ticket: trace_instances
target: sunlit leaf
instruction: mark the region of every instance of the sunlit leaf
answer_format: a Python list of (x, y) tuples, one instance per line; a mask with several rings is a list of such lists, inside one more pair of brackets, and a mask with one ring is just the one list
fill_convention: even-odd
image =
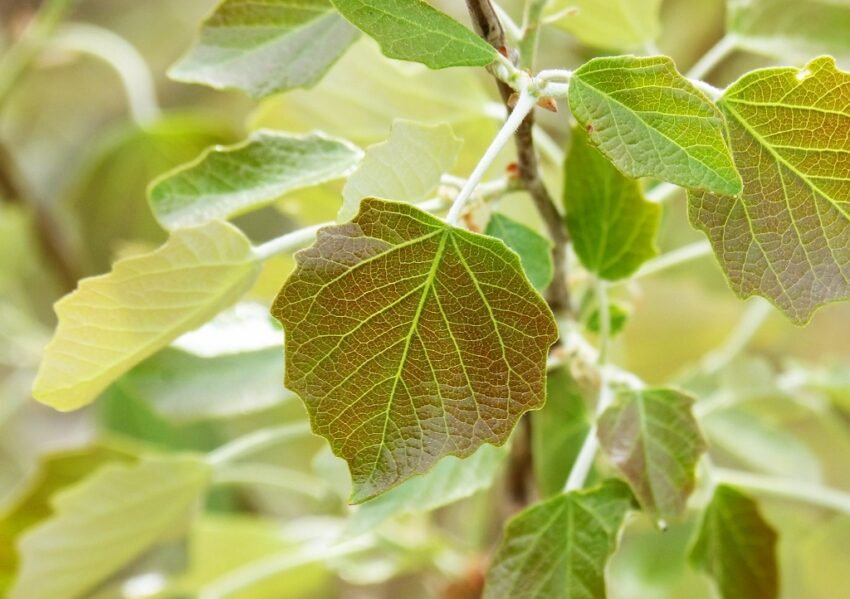
[(556, 0), (547, 5), (547, 14), (552, 15), (561, 14), (565, 15), (555, 22), (556, 26), (571, 33), (583, 44), (604, 49), (641, 49), (646, 44), (656, 39), (660, 32), (659, 15), (661, 0)]
[(353, 170), (362, 157), (362, 151), (346, 141), (316, 133), (305, 136), (299, 136), (265, 130), (252, 133), (248, 140), (232, 146), (217, 146), (207, 151), (196, 160), (165, 175), (153, 183), (149, 192), (149, 202), (156, 217), (165, 228), (171, 229), (202, 224), (214, 219), (232, 217), (267, 205), (283, 194), (344, 176)]
[(358, 211), (360, 199), (367, 197), (379, 197), (414, 203), (429, 198), (439, 186), (441, 176), (453, 167), (462, 142), (455, 137), (450, 126), (445, 124), (431, 126), (410, 121), (396, 120), (393, 124), (390, 136), (386, 141), (369, 147), (362, 162), (348, 179), (343, 190), (343, 203), (338, 215), (338, 221), (349, 221)]
[(567, 224), (576, 253), (586, 268), (603, 279), (613, 280), (628, 277), (644, 262), (659, 253), (655, 242), (661, 214), (660, 204), (646, 201), (637, 181), (625, 177), (601, 154), (589, 144), (588, 137), (582, 128), (576, 127), (573, 131), (570, 149), (565, 165), (564, 201), (567, 215)]
[(248, 0), (224, 0), (203, 23), (199, 40), (195, 47), (169, 71), (169, 77), (179, 81), (204, 84), (218, 89), (237, 88), (256, 98), (299, 87), (310, 87), (316, 84), (356, 39), (360, 33), (337, 13), (328, 0), (266, 0), (259, 2)]
[(201, 227), (184, 229), (174, 233), (165, 245), (151, 253), (117, 262), (111, 273), (81, 281), (76, 291), (57, 302), (55, 309), (60, 322), (47, 348), (32, 392), (35, 398), (59, 410), (71, 410), (92, 402), (104, 388), (131, 368), (184, 333), (196, 328), (233, 303), (250, 287), (259, 270), (259, 263), (248, 240), (235, 228), (221, 221), (213, 221)]
[(676, 516), (682, 512), (695, 483), (695, 469), (700, 456), (705, 449), (705, 444), (691, 410), (694, 399), (680, 392), (666, 389), (619, 391), (615, 403), (603, 413), (598, 422), (598, 434), (603, 452), (629, 483), (642, 507), (652, 515), (662, 520)]
[(505, 244), (519, 255), (524, 271), (529, 280), (536, 289), (541, 290), (547, 288), (553, 277), (552, 245), (550, 241), (532, 229), (500, 213), (492, 213), (485, 230), (485, 234), (501, 239)]
[(723, 117), (711, 101), (690, 82), (679, 74), (670, 58), (663, 56), (648, 57), (620, 56), (594, 58), (576, 70), (570, 82), (569, 103), (574, 116), (589, 134), (591, 143), (599, 149), (625, 174), (631, 177), (655, 177), (684, 187), (734, 195), (741, 191), (741, 181), (724, 140)]
[(452, 503), (489, 487), (503, 464), (507, 452), (505, 447), (495, 447), (491, 445), (483, 445), (469, 457), (462, 459), (452, 456), (441, 459), (434, 468), (425, 474), (414, 477), (385, 493), (360, 505), (350, 520), (348, 533), (353, 535), (368, 532), (389, 517), (400, 514), (427, 512)]
[(500, 241), (450, 226), (410, 205), (371, 198), (361, 201), (360, 212), (351, 223), (322, 229), (315, 246), (297, 254), (298, 266), (274, 303), (273, 314), (283, 323), (286, 334), (286, 385), (304, 399), (316, 433), (328, 438), (335, 453), (348, 461), (354, 483), (352, 501), (363, 501), (385, 491), (413, 475), (426, 471), (445, 455), (470, 456), (482, 443), (504, 444), (521, 414), (544, 404), (545, 356), (557, 336), (554, 320), (541, 296), (527, 283), (517, 256)]
[(838, 58), (840, 62), (850, 61), (850, 36), (846, 35), (850, 27), (850, 3), (846, 0), (799, 0), (791, 3), (786, 0), (727, 0), (727, 31), (734, 35), (736, 45), (745, 49), (786, 59), (805, 61), (814, 56), (828, 53)]
[(58, 495), (54, 501), (55, 512), (51, 518), (25, 534), (20, 541), (21, 570), (10, 594), (10, 599), (27, 599), (35, 597), (70, 597), (83, 595), (110, 575), (126, 565), (164, 537), (183, 527), (207, 484), (209, 473), (205, 463), (192, 458), (156, 458), (131, 466), (109, 466)]
[(380, 43), (383, 52), (387, 57), (423, 63), (431, 69), (437, 69), (455, 66), (485, 66), (496, 60), (496, 50), (476, 34), (422, 0), (331, 0), (340, 13), (360, 29)]
[(715, 489), (713, 497), (704, 514), (698, 536), (690, 554), (691, 563), (714, 579), (724, 599), (747, 597), (762, 599), (772, 599), (778, 596), (778, 581), (776, 557), (777, 533), (762, 517), (755, 501), (731, 487), (720, 485)]
[(601, 599), (606, 596), (605, 581), (605, 565), (616, 548), (620, 529), (631, 504), (631, 495), (624, 484), (612, 480), (595, 489), (560, 495), (525, 510), (508, 522), (501, 545), (494, 558), (487, 576), (484, 599), (549, 599), (553, 598), (576, 599)]
[(805, 324), (819, 306), (850, 297), (850, 133), (850, 74), (837, 70), (832, 58), (824, 57), (813, 60), (805, 69), (773, 68), (750, 72), (728, 88), (718, 103), (727, 119), (735, 162), (744, 178), (744, 192), (738, 197), (693, 192), (690, 197), (691, 222), (707, 234), (733, 289), (742, 297), (759, 294), (774, 302), (794, 323)]

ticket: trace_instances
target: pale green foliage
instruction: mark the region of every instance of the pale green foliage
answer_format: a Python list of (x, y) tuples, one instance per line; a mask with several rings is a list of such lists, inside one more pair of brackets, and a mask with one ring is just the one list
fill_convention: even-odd
[(506, 245), (517, 253), (520, 258), (524, 271), (529, 280), (535, 288), (541, 291), (547, 288), (553, 277), (553, 265), (550, 241), (532, 229), (500, 213), (492, 213), (485, 230), (485, 234), (501, 239)]
[(259, 271), (260, 266), (247, 239), (237, 229), (221, 221), (213, 221), (204, 226), (176, 231), (164, 246), (151, 253), (118, 261), (110, 274), (81, 281), (77, 290), (57, 303), (55, 309), (60, 322), (46, 350), (33, 391), (34, 398), (59, 410), (75, 409), (93, 401), (104, 388), (131, 368), (184, 333), (201, 325), (234, 302), (251, 286)]
[(488, 572), (483, 599), (601, 599), (606, 596), (604, 571), (606, 562), (617, 546), (619, 531), (631, 503), (631, 496), (626, 486), (617, 481), (606, 481), (602, 486), (589, 490), (560, 495), (525, 510), (511, 520), (506, 527), (501, 545)]
[(850, 0), (727, 0), (727, 31), (735, 36), (736, 45), (749, 50), (782, 58), (803, 61), (821, 54), (832, 54), (846, 66), (850, 66), (850, 32)]
[(224, 0), (204, 22), (198, 44), (168, 72), (171, 78), (179, 81), (204, 84), (218, 89), (237, 88), (256, 98), (299, 87), (312, 87), (358, 37), (359, 32), (334, 11), (329, 0), (265, 0), (261, 3), (248, 0)]
[(496, 59), (496, 50), (471, 31), (422, 0), (332, 0), (333, 4), (348, 20), (379, 42), (385, 55), (392, 58), (423, 63), (430, 68), (437, 69), (455, 66), (486, 66)]
[(339, 222), (348, 221), (357, 213), (361, 199), (367, 197), (378, 197), (413, 203), (426, 199), (435, 192), (440, 182), (440, 178), (454, 166), (462, 141), (455, 137), (450, 126), (446, 124), (430, 125), (401, 120), (397, 120), (393, 124), (390, 136), (386, 141), (369, 147), (362, 162), (347, 180), (343, 192), (343, 202), (338, 215)]
[(744, 177), (744, 192), (738, 197), (693, 192), (690, 197), (691, 222), (707, 234), (733, 289), (743, 298), (756, 294), (767, 297), (798, 325), (807, 322), (818, 306), (850, 296), (850, 123), (850, 74), (837, 69), (832, 58), (823, 57), (813, 60), (805, 69), (777, 68), (758, 70), (748, 74), (728, 88), (718, 103), (726, 115), (735, 162)]
[(754, 500), (730, 487), (721, 484), (715, 490), (711, 501), (705, 511), (698, 535), (690, 554), (690, 560), (694, 566), (704, 571), (714, 579), (724, 599), (747, 597), (762, 599), (773, 599), (778, 597), (778, 581), (776, 557), (777, 533), (762, 517)]
[(235, 145), (211, 148), (194, 161), (162, 176), (153, 183), (149, 191), (149, 203), (156, 217), (165, 228), (172, 229), (202, 224), (215, 219), (232, 217), (265, 206), (286, 193), (345, 176), (358, 164), (363, 155), (361, 150), (344, 140), (317, 133), (300, 136), (266, 130), (254, 132), (247, 140)]
[(553, 15), (568, 10), (567, 14), (555, 22), (556, 26), (570, 32), (583, 44), (605, 49), (640, 49), (646, 44), (655, 40), (660, 32), (659, 15), (661, 0), (556, 0), (547, 6), (547, 14)]
[(152, 458), (132, 466), (109, 466), (57, 496), (54, 501), (55, 512), (53, 516), (25, 534), (20, 543), (22, 565), (19, 576), (10, 594), (10, 599), (23, 599), (83, 596), (99, 583), (165, 537), (175, 538), (184, 529), (207, 484), (209, 476), (208, 468), (204, 462), (191, 458)]
[(623, 173), (631, 177), (654, 177), (688, 188), (735, 194), (741, 191), (741, 179), (734, 166), (724, 139), (723, 117), (712, 102), (690, 82), (679, 74), (672, 60), (666, 56), (647, 57), (619, 56), (593, 59), (576, 70), (571, 80), (569, 92), (569, 105), (576, 119), (587, 130), (592, 144), (602, 151)]
[(658, 253), (655, 241), (661, 215), (660, 206), (644, 199), (638, 182), (624, 176), (601, 154), (588, 143), (588, 136), (582, 128), (576, 126), (572, 133), (571, 144), (565, 167), (564, 203), (567, 217), (567, 225), (577, 254), (586, 268), (601, 278), (611, 280), (629, 277), (644, 262)]
[(609, 461), (614, 464), (629, 483), (642, 507), (654, 517), (663, 520), (679, 515), (684, 510), (687, 499), (694, 487), (696, 465), (706, 447), (691, 409), (694, 400), (689, 396), (677, 391), (666, 389), (620, 391), (614, 404), (603, 413), (598, 422), (598, 435), (602, 449)]
[(321, 230), (315, 247), (297, 254), (298, 266), (276, 300), (272, 310), (286, 330), (286, 385), (304, 399), (315, 431), (328, 439), (335, 453), (348, 461), (354, 484), (352, 501), (364, 501), (433, 466), (443, 455), (470, 456), (482, 443), (504, 444), (520, 415), (543, 404), (546, 353), (557, 337), (554, 320), (544, 301), (526, 281), (518, 257), (500, 241), (453, 227), (409, 205), (370, 198), (361, 202), (359, 215), (350, 223)]

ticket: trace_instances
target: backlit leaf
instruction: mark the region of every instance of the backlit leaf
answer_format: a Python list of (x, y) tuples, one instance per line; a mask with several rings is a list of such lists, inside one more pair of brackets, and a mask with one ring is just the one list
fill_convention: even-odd
[(744, 192), (738, 197), (693, 192), (690, 197), (690, 222), (707, 234), (733, 289), (742, 297), (759, 294), (774, 302), (794, 323), (805, 324), (819, 306), (850, 297), (850, 117), (850, 74), (837, 70), (832, 58), (824, 57), (813, 60), (805, 69), (773, 68), (751, 72), (729, 87), (718, 103), (727, 119), (735, 162), (744, 178)]
[(778, 581), (776, 557), (777, 533), (762, 517), (755, 501), (731, 487), (720, 485), (715, 489), (713, 497), (705, 511), (696, 541), (690, 553), (690, 561), (695, 567), (704, 571), (714, 579), (724, 599), (745, 597), (757, 599), (772, 599), (778, 596)]
[(522, 413), (541, 406), (545, 400), (545, 365), (548, 349), (557, 337), (555, 322), (542, 297), (527, 283), (518, 259), (501, 241), (454, 228), (410, 205), (369, 198), (361, 202), (360, 211), (351, 223), (321, 229), (316, 245), (297, 254), (298, 267), (282, 289), (272, 309), (286, 331), (286, 385), (305, 401), (315, 432), (329, 439), (333, 451), (348, 462), (354, 485), (352, 501), (364, 501), (431, 467), (444, 455), (469, 456), (483, 443), (504, 444)]
[(187, 331), (193, 330), (236, 301), (252, 285), (260, 267), (247, 238), (231, 225), (220, 221), (213, 221), (201, 227), (178, 230), (162, 247), (151, 253), (119, 261), (109, 274), (82, 280), (75, 291), (58, 302), (54, 307), (60, 323), (46, 350), (32, 393), (36, 399), (59, 410), (71, 410), (92, 402), (102, 390), (128, 370)]
[(602, 599), (606, 597), (605, 580), (605, 565), (616, 548), (620, 529), (631, 504), (631, 495), (625, 485), (618, 481), (610, 480), (595, 489), (560, 495), (525, 510), (508, 522), (501, 545), (494, 558), (487, 576), (484, 599)]
[(397, 120), (393, 124), (390, 136), (386, 141), (367, 148), (363, 161), (349, 177), (343, 190), (343, 204), (339, 211), (338, 221), (349, 221), (358, 211), (360, 199), (367, 197), (379, 197), (414, 203), (428, 198), (435, 192), (442, 176), (454, 166), (462, 141), (455, 137), (450, 126), (446, 124), (430, 125), (401, 120)]
[(299, 136), (265, 130), (252, 133), (248, 140), (232, 146), (217, 146), (207, 151), (196, 160), (165, 175), (153, 183), (149, 191), (150, 206), (159, 222), (166, 228), (172, 230), (177, 228), (202, 224), (214, 219), (229, 218), (267, 205), (283, 194), (345, 176), (356, 166), (362, 157), (362, 151), (346, 141), (316, 133), (304, 136)]
[(169, 76), (178, 81), (204, 84), (218, 89), (233, 88), (239, 89), (257, 98), (298, 87), (310, 87), (316, 84), (327, 71), (357, 38), (360, 33), (337, 13), (328, 0), (266, 0), (259, 2), (248, 0), (224, 0), (203, 23), (199, 41), (188, 54), (170, 69)]
[(440, 12), (422, 0), (331, 0), (339, 12), (360, 29), (380, 43), (383, 53), (390, 58), (420, 62), (433, 69), (437, 69), (455, 66), (485, 66), (496, 60), (496, 50), (476, 34), (445, 14)]
[(736, 170), (724, 139), (722, 115), (714, 104), (690, 82), (679, 74), (670, 58), (663, 56), (648, 57), (621, 56), (595, 58), (576, 70), (570, 82), (569, 103), (575, 118), (588, 131), (592, 145), (596, 146), (625, 174), (631, 177), (655, 177), (684, 187), (734, 195), (741, 191), (741, 179)]
[(109, 466), (58, 495), (54, 502), (55, 513), (52, 517), (23, 536), (19, 544), (22, 565), (18, 578), (10, 593), (10, 599), (28, 599), (36, 597), (70, 597), (83, 596), (100, 582), (129, 563), (164, 537), (183, 527), (207, 485), (209, 474), (207, 464), (192, 458), (156, 458), (130, 466)]
[(622, 49), (642, 48), (647, 42), (655, 41), (660, 32), (659, 11), (662, 0), (556, 0), (548, 5), (547, 14), (553, 15), (566, 10), (566, 14), (555, 22), (556, 26), (569, 32), (584, 44), (598, 48), (609, 49), (613, 48)]
[(552, 245), (550, 241), (532, 229), (500, 213), (492, 213), (485, 230), (485, 234), (503, 240), (505, 244), (519, 255), (524, 271), (529, 280), (535, 288), (542, 291), (547, 288), (553, 277)]
[(646, 201), (637, 181), (624, 176), (601, 154), (589, 144), (588, 137), (582, 128), (576, 127), (573, 131), (570, 149), (565, 165), (564, 201), (567, 215), (567, 224), (576, 253), (585, 267), (603, 279), (613, 280), (628, 277), (643, 263), (659, 253), (655, 242), (661, 214), (660, 204)]
[(604, 412), (598, 421), (598, 435), (603, 452), (629, 483), (642, 507), (655, 517), (663, 520), (681, 513), (695, 484), (695, 469), (700, 456), (705, 449), (705, 444), (691, 410), (694, 399), (680, 392), (668, 389), (652, 389), (619, 392), (615, 403)]
[(833, 55), (846, 65), (850, 62), (850, 37), (847, 33), (850, 28), (850, 3), (846, 0), (799, 0), (791, 3), (786, 0), (727, 0), (727, 31), (734, 35), (737, 46), (752, 51), (788, 59), (804, 61), (814, 56), (825, 54)]

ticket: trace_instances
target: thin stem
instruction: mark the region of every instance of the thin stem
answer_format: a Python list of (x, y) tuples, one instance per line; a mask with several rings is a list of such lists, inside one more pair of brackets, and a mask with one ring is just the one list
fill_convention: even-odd
[(51, 40), (52, 44), (66, 50), (88, 54), (103, 61), (111, 67), (120, 78), (126, 95), (131, 116), (135, 123), (142, 125), (158, 119), (160, 111), (152, 75), (144, 59), (132, 44), (120, 36), (106, 29), (88, 24), (74, 23), (64, 25)]
[(505, 30), (508, 36), (517, 41), (521, 39), (523, 34), (522, 30), (513, 20), (504, 8), (496, 2), (492, 2), (493, 8), (497, 16)]
[(326, 495), (327, 487), (322, 481), (314, 477), (296, 470), (265, 464), (245, 464), (231, 465), (223, 464), (216, 469), (213, 478), (213, 483), (220, 485), (258, 485), (274, 487), (293, 492), (318, 500)]
[(543, 12), (550, 0), (527, 0), (525, 9), (522, 35), (519, 42), (520, 60), (520, 68), (532, 69), (536, 58), (540, 30), (542, 25), (541, 21)]
[(599, 334), (599, 347), (598, 364), (601, 366), (607, 363), (611, 332), (610, 321), (610, 308), (606, 282), (601, 279), (596, 278), (594, 288), (597, 301), (597, 307), (600, 333)]
[(306, 421), (257, 430), (238, 438), (218, 448), (207, 455), (207, 462), (215, 466), (235, 461), (247, 455), (261, 451), (269, 447), (294, 439), (305, 437), (311, 434), (310, 426)]
[(665, 182), (654, 186), (645, 193), (646, 199), (657, 203), (664, 203), (682, 191), (682, 188), (672, 183)]
[(705, 373), (715, 373), (730, 363), (749, 343), (770, 314), (773, 308), (767, 301), (760, 298), (753, 298), (734, 329), (722, 345), (704, 356), (702, 364)]
[(704, 240), (681, 247), (666, 253), (645, 263), (630, 279), (626, 279), (617, 283), (625, 282), (657, 274), (663, 271), (711, 254), (712, 248), (710, 242)]
[(837, 490), (820, 485), (798, 480), (757, 474), (718, 467), (712, 467), (713, 479), (718, 483), (723, 483), (744, 488), (782, 498), (792, 499), (850, 514), (850, 493)]
[(737, 47), (738, 39), (732, 34), (727, 33), (707, 52), (693, 65), (686, 75), (687, 78), (701, 80), (715, 68), (733, 52)]
[(458, 223), (462, 215), (466, 203), (471, 196), (476, 186), (504, 146), (509, 142), (520, 125), (533, 108), (536, 101), (527, 88), (523, 88), (515, 107), (475, 168), (456, 198), (446, 218), (446, 222), (453, 225)]

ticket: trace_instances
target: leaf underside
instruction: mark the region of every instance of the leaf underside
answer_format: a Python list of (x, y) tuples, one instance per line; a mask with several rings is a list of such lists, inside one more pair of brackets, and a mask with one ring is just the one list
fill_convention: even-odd
[(470, 456), (482, 443), (504, 444), (522, 412), (540, 407), (545, 399), (545, 364), (548, 350), (558, 335), (550, 309), (525, 279), (518, 259), (501, 241), (452, 227), (410, 205), (369, 198), (361, 201), (359, 213), (351, 223), (322, 229), (314, 246), (297, 254), (298, 267), (282, 289), (271, 310), (284, 326), (286, 337), (286, 385), (305, 401), (315, 432), (328, 439), (334, 452), (348, 462), (354, 485), (352, 501), (364, 501), (429, 468), (445, 455)]
[(758, 294), (769, 299), (797, 324), (805, 324), (819, 306), (850, 297), (850, 74), (838, 70), (832, 58), (822, 57), (811, 61), (805, 69), (773, 68), (751, 72), (729, 87), (718, 104), (726, 115), (735, 162), (744, 179), (743, 193), (738, 197), (692, 192), (689, 213), (692, 224), (706, 233), (733, 289), (743, 298)]

